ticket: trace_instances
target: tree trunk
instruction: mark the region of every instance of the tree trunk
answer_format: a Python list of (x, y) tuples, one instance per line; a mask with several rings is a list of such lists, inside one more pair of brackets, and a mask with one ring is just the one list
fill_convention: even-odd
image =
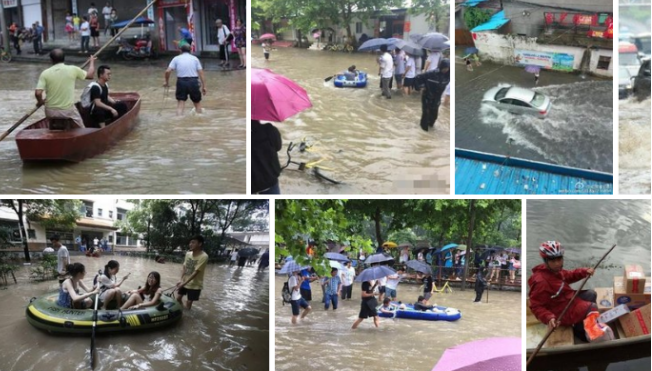
[(150, 251), (150, 247), (151, 233), (150, 235), (151, 229), (151, 219), (152, 218), (148, 219), (147, 230), (147, 235), (146, 252), (149, 253)]
[(15, 210), (18, 216), (19, 222), (19, 226), (21, 234), (21, 238), (23, 243), (25, 259), (28, 263), (31, 261), (29, 251), (28, 243), (27, 232), (25, 228), (23, 217), (23, 200), (17, 200), (18, 204), (18, 210)]
[(300, 30), (297, 30), (297, 34), (298, 44), (297, 44), (299, 48), (303, 48), (302, 39), (302, 35)]
[(475, 216), (475, 200), (470, 200), (469, 220), (468, 237), (466, 247), (466, 255), (465, 264), (463, 272), (462, 283), (462, 291), (465, 290), (467, 274), (468, 274), (468, 269), (469, 261), (468, 257), (471, 257), (470, 252), (472, 244), (472, 237), (474, 228)]
[(378, 247), (377, 249), (381, 247), (384, 242), (381, 231), (381, 226), (380, 224), (382, 216), (381, 215), (381, 211), (379, 207), (377, 207), (375, 213), (374, 218), (375, 224), (376, 238), (378, 242)]

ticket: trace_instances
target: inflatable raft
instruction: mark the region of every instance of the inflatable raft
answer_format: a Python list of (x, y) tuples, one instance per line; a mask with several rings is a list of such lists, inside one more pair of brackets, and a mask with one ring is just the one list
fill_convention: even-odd
[(394, 309), (395, 313), (392, 314), (388, 313), (384, 313), (380, 311), (380, 306), (378, 309), (378, 313), (380, 317), (391, 318), (414, 319), (418, 320), (441, 321), (455, 321), (461, 319), (461, 313), (458, 309), (437, 306), (432, 310), (423, 311), (415, 310), (412, 304), (405, 304), (405, 309), (398, 309), (400, 304), (392, 301), (390, 308)]
[[(147, 307), (134, 310), (98, 310), (98, 314), (96, 332), (101, 333), (106, 332), (129, 331), (167, 326), (177, 322), (182, 316), (182, 306), (174, 299), (163, 295), (158, 306)], [(29, 323), (39, 329), (54, 333), (90, 334), (92, 330), (93, 318), (93, 309), (76, 309), (64, 308), (57, 305), (58, 291), (31, 300), (26, 310), (26, 316)]]
[(335, 88), (336, 87), (340, 88), (345, 87), (358, 88), (362, 88), (366, 87), (367, 83), (367, 74), (364, 72), (358, 72), (357, 77), (353, 80), (347, 80), (343, 74), (339, 74), (333, 79)]

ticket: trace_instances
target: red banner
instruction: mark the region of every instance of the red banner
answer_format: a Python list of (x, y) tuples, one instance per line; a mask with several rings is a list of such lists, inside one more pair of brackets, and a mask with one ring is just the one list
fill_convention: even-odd
[(545, 13), (545, 20), (546, 24), (550, 24), (553, 23), (554, 19), (554, 14), (550, 13)]
[(560, 14), (560, 18), (559, 23), (562, 24), (563, 24), (564, 21), (568, 14), (567, 12), (564, 12)]

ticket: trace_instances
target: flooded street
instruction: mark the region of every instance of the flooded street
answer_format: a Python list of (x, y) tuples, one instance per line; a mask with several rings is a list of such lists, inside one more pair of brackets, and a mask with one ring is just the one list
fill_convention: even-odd
[[(95, 343), (97, 349), (95, 370), (166, 370), (170, 369), (197, 370), (267, 370), (269, 366), (269, 272), (259, 273), (253, 268), (229, 269), (227, 265), (208, 265), (200, 300), (195, 303), (190, 311), (185, 309), (180, 323), (159, 330), (140, 333), (99, 334)], [(43, 370), (87, 370), (89, 363), (90, 336), (76, 336), (50, 335), (31, 326), (25, 318), (25, 309), (30, 298), (58, 290), (58, 280), (29, 284), (29, 268), (22, 268), (16, 273), (19, 283), (0, 290), (0, 328), (4, 335), (0, 340), (0, 369), (4, 371)], [(161, 287), (165, 289), (174, 285), (180, 277), (181, 265), (172, 263), (160, 264), (150, 260), (120, 256), (96, 258), (88, 258), (84, 256), (71, 256), (71, 261), (85, 263), (87, 274), (84, 281), (90, 284), (96, 271), (112, 258), (121, 263), (118, 279), (129, 272), (133, 273), (122, 286), (125, 291), (145, 284), (146, 275), (151, 271), (158, 271), (161, 275)]]
[[(473, 290), (462, 291), (456, 288), (453, 293), (433, 295), (430, 303), (460, 309), (463, 318), (454, 322), (380, 318), (380, 328), (374, 328), (372, 319), (364, 320), (356, 330), (351, 330), (351, 326), (358, 316), (360, 309), (360, 283), (354, 283), (351, 301), (341, 301), (337, 311), (326, 311), (320, 302), (322, 294), (320, 286), (316, 282), (311, 285), (314, 299), (311, 303), (313, 310), (306, 318), (295, 326), (291, 325), (291, 308), (289, 304), (283, 306), (280, 298), (275, 298), (275, 361), (277, 370), (335, 370), (339, 371), (366, 370), (405, 370), (420, 371), (431, 370), (447, 348), (473, 340), (498, 336), (521, 337), (521, 292), (489, 291), (489, 303), (472, 304), (475, 294)], [(414, 303), (421, 291), (420, 285), (400, 283), (398, 287), (398, 300)], [(285, 276), (276, 276), (276, 287), (281, 288), (286, 280)]]
[[(421, 114), (421, 97), (416, 92), (407, 97), (393, 90), (391, 101), (380, 97), (378, 70), (375, 56), (371, 54), (314, 51), (292, 48), (279, 48), (271, 53), (270, 60), (265, 62), (260, 46), (253, 46), (251, 66), (270, 69), (291, 79), (308, 91), (313, 107), (277, 125), (283, 138), (284, 148), (279, 154), (280, 163), (284, 164), (287, 160), (286, 150), (289, 142), (300, 143), (304, 138), (310, 143), (314, 143), (311, 153), (292, 152), (292, 160), (300, 162), (324, 160), (319, 165), (328, 176), (345, 183), (338, 185), (322, 182), (308, 171), (299, 172), (296, 165), (291, 165), (279, 178), (282, 194), (360, 194), (364, 193), (383, 194), (395, 193), (418, 194), (450, 193), (450, 108), (442, 107), (434, 130), (425, 133), (419, 126)], [(340, 72), (355, 64), (357, 69), (370, 73), (367, 87), (363, 89), (335, 88), (332, 81), (324, 82), (325, 78)]]
[(619, 186), (619, 194), (650, 194), (652, 177), (651, 170), (651, 137), (650, 126), (651, 120), (650, 99), (640, 102), (633, 98), (619, 101)]
[[(613, 169), (613, 85), (611, 80), (588, 77), (581, 79), (579, 75), (541, 70), (539, 85), (535, 87), (533, 74), (525, 72), (524, 68), (499, 65), (486, 61), (472, 72), (465, 70), (462, 60), (458, 59), (456, 63), (456, 147), (473, 150), (534, 160), (587, 169), (597, 170), (611, 173)], [(486, 90), (500, 85), (510, 85), (530, 89), (548, 96), (553, 103), (546, 119), (523, 115), (516, 115), (480, 103)]]
[[(107, 152), (77, 164), (22, 164), (14, 138), (19, 129), (44, 117), (44, 110), (40, 109), (8, 137), (0, 142), (0, 189), (9, 194), (32, 194), (37, 193), (60, 194), (186, 194), (199, 193), (203, 194), (246, 193), (246, 83), (244, 71), (226, 73), (217, 71), (212, 62), (206, 63), (205, 72), (208, 93), (201, 102), (206, 111), (201, 116), (190, 113), (192, 106), (190, 99), (186, 104), (186, 115), (180, 118), (175, 117), (176, 103), (174, 95), (176, 80), (174, 72), (170, 80), (171, 88), (166, 98), (163, 86), (164, 73), (170, 58), (163, 58), (152, 64), (146, 62), (118, 63), (112, 60), (106, 63), (112, 67), (111, 91), (136, 91), (140, 93), (142, 102), (138, 123), (134, 130)], [(17, 62), (2, 65), (0, 81), (0, 132), (4, 132), (35, 106), (34, 91), (39, 74), (49, 65), (40, 63)], [(79, 81), (76, 85), (76, 95), (80, 96), (87, 83)], [(96, 66), (104, 63), (98, 60)]]
[[(552, 240), (560, 241), (565, 248), (564, 269), (573, 269), (581, 267), (592, 267), (613, 244), (618, 245), (605, 260), (603, 265), (587, 283), (585, 288), (608, 287), (613, 286), (613, 276), (622, 276), (625, 264), (640, 264), (648, 278), (650, 274), (651, 206), (649, 200), (529, 200), (527, 204), (527, 275), (531, 277), (531, 269), (542, 262), (537, 252), (538, 247), (543, 241)], [(621, 362), (610, 363), (604, 360), (597, 360), (593, 363), (584, 365), (586, 368), (573, 367), (563, 368), (555, 368), (555, 371), (600, 370), (620, 371), (645, 369), (640, 367), (645, 364), (649, 370), (650, 356)], [(572, 286), (578, 288), (579, 282)]]

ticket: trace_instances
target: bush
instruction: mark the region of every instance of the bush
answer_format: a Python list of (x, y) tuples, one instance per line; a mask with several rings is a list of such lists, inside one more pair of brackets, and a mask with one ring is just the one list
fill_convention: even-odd
[(32, 268), (31, 273), (32, 279), (39, 281), (43, 281), (55, 279), (58, 276), (59, 272), (57, 272), (57, 259), (56, 255), (44, 254), (38, 266), (34, 268)]
[(470, 8), (466, 8), (464, 12), (464, 21), (469, 30), (474, 28), (489, 21), (492, 15), (488, 10), (481, 9), (474, 7)]

